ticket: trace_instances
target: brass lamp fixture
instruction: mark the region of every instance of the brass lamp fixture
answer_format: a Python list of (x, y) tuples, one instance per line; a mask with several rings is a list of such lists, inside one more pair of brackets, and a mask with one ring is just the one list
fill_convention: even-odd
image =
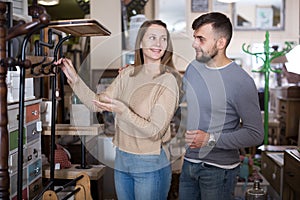
[(38, 4), (46, 6), (51, 6), (59, 4), (59, 0), (38, 0)]

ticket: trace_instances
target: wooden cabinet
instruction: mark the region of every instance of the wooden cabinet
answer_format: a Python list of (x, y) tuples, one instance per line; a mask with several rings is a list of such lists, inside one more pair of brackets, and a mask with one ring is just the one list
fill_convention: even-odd
[(272, 152), (264, 151), (263, 153), (262, 151), (261, 164), (261, 170), (262, 174), (274, 189), (276, 192), (280, 197), (282, 196), (283, 184), (283, 157), (284, 153), (282, 152)]
[(293, 145), (297, 142), (299, 126), (300, 106), (300, 98), (284, 98), (280, 97), (279, 100), (279, 108), (280, 136), (280, 144), (284, 145), (289, 144), (293, 144)]
[(284, 184), (283, 195), (283, 199), (288, 200), (293, 200), (300, 199), (300, 186), (299, 188), (300, 182), (300, 154), (298, 150), (296, 149), (292, 149), (294, 150), (286, 150), (284, 153)]
[[(286, 177), (284, 170), (287, 161), (286, 162), (286, 158), (285, 151), (295, 150), (299, 147), (296, 146), (288, 145), (263, 145), (258, 148), (261, 150), (261, 172), (262, 174), (270, 184), (271, 188), (268, 188), (268, 193), (272, 200), (273, 199), (282, 199), (286, 200), (283, 198), (284, 192), (284, 188), (285, 184), (284, 180)], [(288, 166), (291, 163), (287, 163)], [(299, 172), (300, 168), (298, 168)]]
[[(25, 106), (23, 134), (23, 172), (22, 195), (23, 199), (33, 199), (37, 194), (41, 192), (42, 188), (42, 168), (41, 145), (41, 136), (40, 105), (41, 100), (38, 100), (25, 101)], [(19, 118), (19, 103), (13, 104), (8, 104), (8, 120), (9, 142), (9, 155), (8, 162), (10, 181), (10, 199), (16, 199), (17, 193), (17, 181), (18, 175), (17, 171), (18, 167), (18, 137), (19, 132), (18, 128)]]

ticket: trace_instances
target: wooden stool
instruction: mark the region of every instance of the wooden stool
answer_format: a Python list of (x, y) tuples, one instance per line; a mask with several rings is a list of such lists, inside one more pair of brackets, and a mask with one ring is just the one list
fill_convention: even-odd
[[(84, 170), (84, 172), (88, 175), (90, 180), (91, 180), (91, 190), (92, 196), (94, 200), (98, 200), (103, 199), (102, 187), (103, 185), (103, 180), (102, 178), (105, 172), (105, 168), (107, 168), (103, 165), (91, 165), (91, 168), (85, 169), (81, 169), (77, 167), (81, 166), (78, 164), (73, 164), (71, 168), (56, 170), (54, 172), (54, 177), (55, 179), (64, 180), (70, 180), (75, 178)], [(50, 177), (50, 167), (48, 166), (43, 166), (42, 173), (42, 177), (45, 178), (49, 179)]]

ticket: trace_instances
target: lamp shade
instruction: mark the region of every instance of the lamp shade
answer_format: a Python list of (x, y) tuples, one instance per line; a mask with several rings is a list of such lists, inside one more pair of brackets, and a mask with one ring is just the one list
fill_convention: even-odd
[(300, 45), (295, 46), (291, 51), (289, 51), (286, 55), (286, 57), (288, 62), (285, 63), (286, 67), (288, 72), (297, 73), (295, 74), (300, 74), (300, 63), (299, 59), (300, 51)]
[(46, 6), (51, 6), (59, 4), (59, 0), (38, 0), (38, 4)]

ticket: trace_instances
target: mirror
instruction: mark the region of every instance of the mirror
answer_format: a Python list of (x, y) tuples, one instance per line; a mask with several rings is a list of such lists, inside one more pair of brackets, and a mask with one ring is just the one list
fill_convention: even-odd
[(241, 0), (233, 4), (233, 18), (234, 28), (237, 30), (283, 30), (284, 28), (285, 3), (285, 0)]
[(160, 19), (167, 24), (168, 28), (171, 33), (178, 32), (185, 32), (186, 28), (186, 0), (156, 0), (155, 4), (156, 6), (156, 13), (155, 15), (157, 19)]

